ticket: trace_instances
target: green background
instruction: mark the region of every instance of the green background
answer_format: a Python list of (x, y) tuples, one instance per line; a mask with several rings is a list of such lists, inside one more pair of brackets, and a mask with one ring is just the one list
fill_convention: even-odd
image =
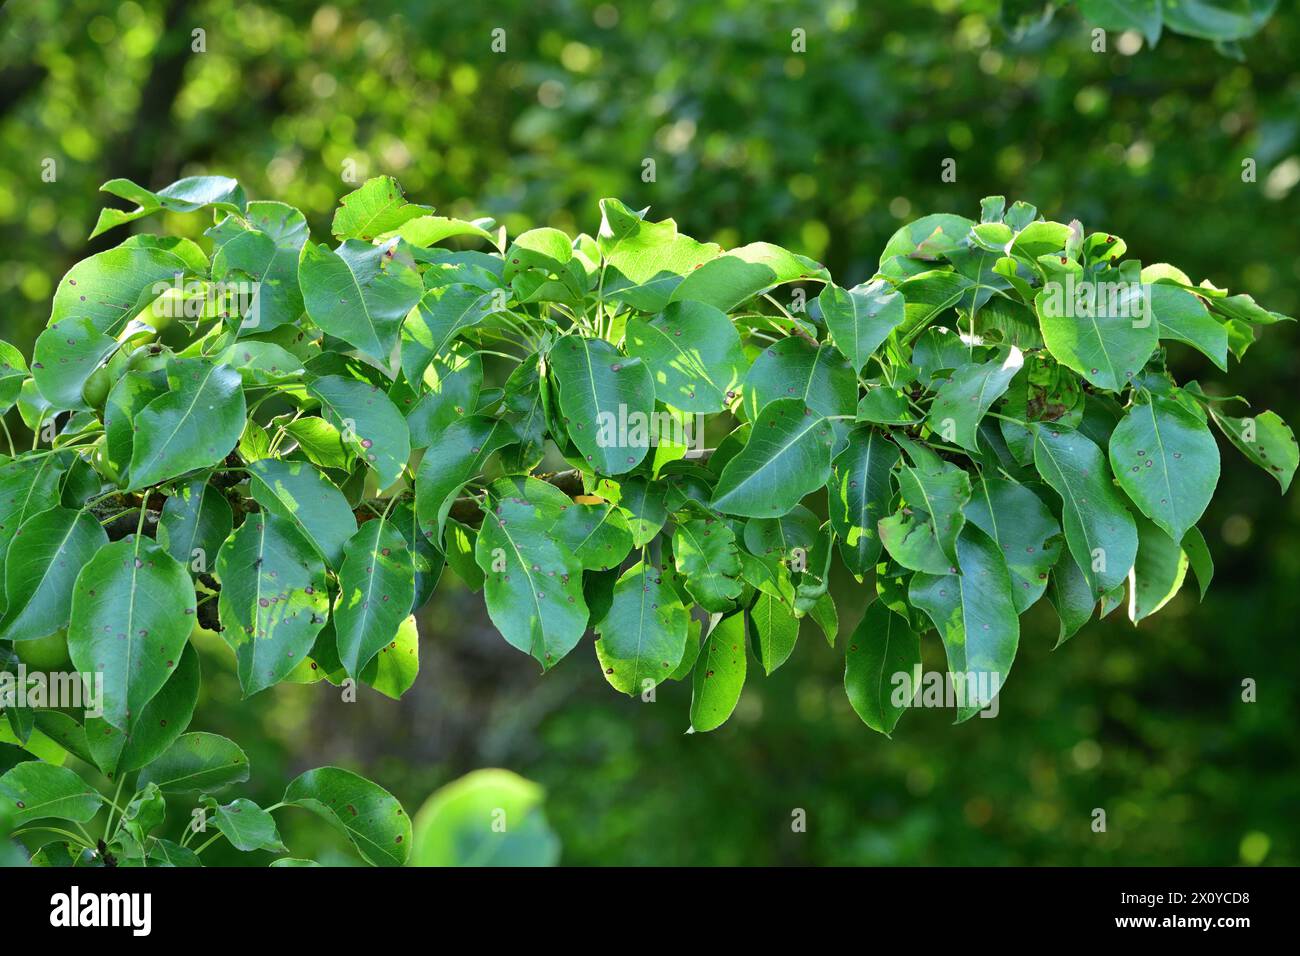
[[(0, 13), (0, 336), (29, 351), (58, 278), (75, 260), (121, 241), (120, 230), (88, 243), (105, 180), (122, 175), (155, 189), (185, 174), (234, 175), (254, 198), (278, 198), (303, 208), (320, 240), (339, 196), (370, 175), (394, 174), (412, 198), (456, 217), (494, 216), (514, 233), (537, 224), (595, 232), (600, 196), (615, 196), (726, 247), (762, 238), (823, 260), (845, 287), (869, 277), (885, 240), (901, 223), (934, 210), (975, 216), (982, 195), (1026, 199), (1051, 218), (1117, 233), (1143, 262), (1168, 261), (1283, 313), (1300, 315), (1300, 22), (1283, 11), (1232, 60), (1205, 42), (1168, 34), (1153, 51), (1112, 33), (1104, 53), (1072, 9), (1020, 41), (1000, 29), (994, 1), (717, 0), (600, 4), (576, 0), (480, 3), (123, 2), (14, 0)], [(951, 726), (951, 711), (918, 710), (904, 717), (892, 742), (867, 731), (843, 699), (843, 658), (808, 624), (793, 659), (768, 680), (754, 672), (733, 720), (712, 735), (686, 735), (689, 687), (662, 685), (656, 703), (622, 700), (603, 682), (589, 646), (544, 677), (491, 629), (481, 602), (449, 574), (422, 618), (422, 675), (400, 704), (369, 694), (345, 704), (333, 688), (284, 685), (241, 703), (228, 651), (207, 649), (204, 694), (192, 727), (235, 737), (253, 759), (247, 795), (267, 805), (299, 770), (331, 762), (368, 774), (414, 811), (432, 789), (475, 767), (505, 766), (543, 783), (568, 864), (1293, 864), (1300, 863), (1297, 616), (1300, 612), (1300, 494), (1280, 499), (1271, 478), (1226, 448), (1220, 490), (1201, 525), (1219, 566), (1212, 593), (1201, 605), (1191, 584), (1158, 616), (1133, 629), (1118, 611), (1053, 652), (1057, 623), (1044, 601), (1024, 621), (1020, 655), (995, 717)], [(1178, 379), (1198, 377), (1299, 424), (1297, 331), (1276, 325), (1226, 377), (1189, 348), (1171, 355)], [(293, 855), (347, 858), (345, 846), (305, 814), (280, 816)], [(846, 577), (836, 583), (843, 628), (857, 623), (867, 591)], [(199, 236), (207, 223), (199, 216), (145, 219), (129, 228)], [(266, 862), (213, 849), (210, 862)], [(942, 668), (942, 650), (931, 640), (925, 665)], [(807, 52), (791, 52), (793, 29), (806, 31)], [(1258, 682), (1258, 702), (1241, 701), (1246, 678)], [(1242, 182), (1244, 159), (1256, 162), (1258, 182)], [(956, 159), (956, 182), (939, 176), (946, 158)], [(644, 159), (656, 161), (656, 182), (642, 182)], [(1106, 810), (1106, 833), (1092, 830), (1095, 808)], [(490, 49), (496, 28), (505, 29), (506, 52)]]

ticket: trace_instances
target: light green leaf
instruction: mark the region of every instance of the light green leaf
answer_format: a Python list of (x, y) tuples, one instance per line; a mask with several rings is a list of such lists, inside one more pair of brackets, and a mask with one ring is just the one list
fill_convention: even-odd
[(943, 440), (953, 442), (971, 451), (978, 451), (977, 429), (979, 424), (997, 399), (1006, 391), (1013, 378), (1023, 365), (1023, 353), (1013, 346), (1002, 360), (983, 363), (969, 363), (956, 368), (939, 389), (929, 411), (928, 424)]
[(151, 762), (170, 747), (189, 725), (197, 702), (200, 686), (200, 669), (198, 656), (192, 644), (187, 643), (182, 650), (178, 663), (161, 689), (143, 708), (128, 734), (124, 734), (102, 718), (86, 717), (85, 734), (89, 756), (105, 774), (126, 773), (140, 768)]
[(431, 795), (416, 815), (410, 866), (553, 866), (560, 857), (560, 841), (548, 823), (543, 809), (544, 793), (541, 787), (506, 770), (489, 769), (476, 771), (446, 785)]
[[(1142, 284), (1120, 280), (1117, 275), (1115, 279), (1055, 281), (1036, 296), (1035, 304), (1047, 348), (1060, 363), (1074, 370), (1098, 388), (1110, 391), (1121, 391), (1138, 375), (1158, 345), (1159, 327), (1147, 309), (1148, 304)], [(1092, 301), (1078, 302), (1079, 295)]]
[(1227, 371), (1228, 334), (1225, 326), (1212, 316), (1202, 300), (1192, 293), (1167, 282), (1156, 282), (1148, 287), (1151, 312), (1158, 325), (1160, 338), (1176, 340), (1190, 345), (1210, 358), (1222, 370)]
[(617, 569), (632, 549), (632, 537), (626, 516), (614, 503), (574, 503), (567, 506), (552, 527), (551, 533), (572, 551), (587, 571)]
[(689, 273), (672, 292), (671, 301), (699, 301), (728, 312), (758, 294), (781, 284), (805, 279), (823, 282), (829, 282), (829, 275), (824, 267), (810, 259), (766, 242), (756, 242), (729, 251), (707, 261)]
[(399, 626), (395, 637), (375, 654), (361, 672), (361, 681), (389, 698), (397, 700), (413, 685), (418, 675), (419, 665), (419, 635), (416, 617), (412, 615), (405, 618)]
[(406, 316), (401, 328), (401, 365), (408, 382), (419, 383), (433, 360), (450, 358), (452, 346), (462, 332), (479, 324), (483, 319), (497, 311), (498, 296), (468, 285), (450, 284), (432, 288), (424, 294)]
[(97, 223), (89, 238), (93, 238), (117, 226), (128, 223), (162, 210), (183, 213), (192, 212), (210, 206), (216, 209), (238, 214), (244, 205), (244, 192), (235, 179), (219, 176), (193, 176), (183, 178), (155, 192), (140, 186), (128, 179), (114, 179), (102, 184), (101, 190), (137, 204), (137, 208), (131, 211), (109, 208), (101, 210)]
[(1183, 584), (1189, 564), (1188, 557), (1174, 540), (1162, 529), (1150, 521), (1139, 517), (1136, 521), (1138, 536), (1138, 549), (1134, 566), (1129, 575), (1128, 602), (1128, 618), (1135, 624), (1158, 611), (1173, 598)]
[(370, 179), (340, 200), (340, 206), (335, 212), (330, 230), (337, 239), (356, 239), (369, 240), (398, 229), (408, 222), (434, 212), (433, 208), (407, 202), (401, 187), (392, 176), (378, 176)]
[[(524, 479), (525, 495), (497, 496), (494, 508), (486, 513), (475, 547), (475, 560), (484, 574), (484, 591), (489, 616), (508, 643), (536, 658), (548, 670), (573, 649), (587, 627), (588, 611), (582, 592), (582, 564), (569, 548), (548, 533), (560, 515), (560, 504), (536, 486), (545, 484), (532, 478)], [(551, 487), (545, 486), (567, 501), (567, 496)], [(500, 491), (503, 483), (495, 483), (492, 488)]]
[(247, 208), (247, 217), (254, 227), (237, 232), (215, 250), (212, 263), (212, 277), (219, 282), (239, 282), (242, 275), (255, 285), (240, 326), (240, 332), (265, 332), (298, 320), (304, 312), (304, 301), (299, 285), (298, 268), (301, 251), (309, 236), (305, 218), (299, 210), (280, 202), (251, 202)]
[(212, 822), (237, 850), (246, 852), (265, 850), (279, 853), (287, 851), (282, 842), (272, 815), (247, 798), (237, 798), (226, 804), (219, 804), (214, 798), (208, 797), (203, 802), (213, 813)]
[(66, 320), (86, 318), (97, 332), (115, 336), (132, 316), (157, 296), (156, 286), (162, 283), (170, 284), (175, 276), (188, 272), (187, 263), (177, 255), (162, 249), (125, 243), (80, 261), (65, 274), (55, 292), (49, 326)]
[(788, 659), (799, 637), (800, 623), (796, 617), (791, 602), (761, 588), (747, 614), (750, 630), (759, 659), (766, 675), (770, 675)]

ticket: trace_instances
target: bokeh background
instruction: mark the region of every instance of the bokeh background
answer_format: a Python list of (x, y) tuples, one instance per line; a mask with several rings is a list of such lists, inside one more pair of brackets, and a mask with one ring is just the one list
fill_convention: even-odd
[[(455, 216), (493, 215), (514, 233), (537, 224), (596, 231), (600, 196), (615, 196), (726, 246), (763, 238), (825, 261), (845, 286), (870, 276), (884, 241), (901, 223), (933, 210), (975, 215), (982, 195), (1027, 199), (1052, 217), (1118, 233), (1143, 262), (1169, 261), (1284, 313), (1300, 315), (1300, 18), (1284, 10), (1232, 60), (1206, 42), (1168, 35), (1152, 50), (1134, 36), (1110, 35), (1107, 53), (1093, 52), (1088, 27), (1069, 9), (1037, 33), (1015, 40), (999, 27), (995, 0), (716, 0), (312, 3), (155, 0), (12, 0), (0, 9), (0, 336), (27, 350), (47, 318), (55, 281), (77, 259), (121, 240), (121, 231), (87, 242), (107, 179), (123, 175), (155, 189), (185, 174), (234, 175), (251, 195), (299, 205), (322, 240), (347, 170), (397, 176), (412, 198)], [(1045, 601), (1025, 620), (1019, 657), (996, 718), (952, 726), (947, 711), (913, 711), (890, 742), (861, 725), (842, 696), (842, 656), (809, 624), (792, 659), (769, 680), (753, 674), (734, 719), (713, 735), (686, 735), (689, 687), (663, 685), (653, 705), (621, 699), (602, 680), (588, 646), (546, 676), (493, 632), (481, 602), (449, 574), (422, 619), (421, 678), (400, 704), (369, 694), (346, 705), (332, 688), (285, 685), (241, 703), (228, 657), (218, 645), (204, 656), (205, 690), (193, 727), (228, 734), (247, 748), (254, 768), (249, 794), (265, 806), (299, 770), (329, 762), (366, 772), (414, 809), (437, 786), (479, 766), (506, 766), (542, 783), (567, 864), (1294, 864), (1300, 862), (1300, 645), (1300, 493), (1279, 499), (1274, 481), (1225, 446), (1221, 488), (1202, 525), (1219, 566), (1211, 595), (1199, 605), (1191, 582), (1163, 613), (1134, 630), (1118, 611), (1053, 652), (1057, 625)], [(1271, 327), (1241, 369), (1222, 375), (1191, 349), (1174, 349), (1176, 371), (1300, 422), (1300, 341), (1293, 324)], [(280, 816), (293, 854), (346, 858), (345, 847), (307, 814)], [(130, 228), (198, 236), (207, 223), (197, 216), (144, 219)], [(855, 625), (867, 594), (849, 578), (837, 583), (843, 627)], [(1245, 678), (1258, 681), (1258, 702), (1241, 702)], [(656, 159), (657, 182), (641, 182), (643, 159)], [(791, 52), (793, 29), (806, 30), (807, 52)], [(957, 182), (941, 181), (941, 162), (956, 159)], [(1092, 831), (1094, 808), (1107, 811), (1107, 832)], [(1257, 163), (1257, 182), (1241, 181), (1246, 158)], [(807, 832), (791, 831), (797, 809), (807, 811)], [(496, 28), (506, 30), (506, 52), (490, 48)], [(42, 181), (43, 160), (54, 159), (57, 181)], [(926, 668), (943, 666), (932, 641)]]

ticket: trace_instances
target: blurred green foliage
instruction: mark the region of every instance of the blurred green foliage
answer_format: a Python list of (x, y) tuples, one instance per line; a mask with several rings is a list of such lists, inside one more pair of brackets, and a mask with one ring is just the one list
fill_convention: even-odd
[[(998, 193), (1035, 203), (1048, 217), (1107, 223), (1143, 262), (1169, 261), (1286, 314), (1300, 313), (1300, 20), (1281, 12), (1231, 60), (1205, 42), (1169, 34), (1151, 51), (1136, 34), (1110, 35), (1105, 53), (1093, 53), (1088, 27), (1070, 8), (1019, 41), (1000, 31), (997, 0), (750, 0), (453, 4), (423, 0), (359, 3), (12, 0), (0, 12), (0, 336), (27, 348), (45, 321), (55, 281), (75, 261), (122, 238), (86, 239), (104, 200), (97, 185), (117, 175), (154, 187), (203, 171), (236, 176), (251, 194), (303, 207), (319, 240), (349, 174), (398, 176), (411, 198), (454, 216), (493, 215), (515, 233), (534, 224), (596, 230), (596, 199), (609, 194), (677, 219), (684, 232), (729, 246), (762, 238), (821, 259), (847, 284), (870, 276), (882, 244), (900, 223), (933, 210), (973, 215), (981, 196)], [(544, 679), (491, 630), (478, 597), (445, 585), (423, 621), (423, 673), (407, 700), (342, 703), (318, 688), (284, 686), (240, 703), (233, 669), (205, 662), (208, 680), (193, 728), (225, 733), (243, 743), (255, 769), (250, 796), (274, 800), (289, 776), (331, 762), (367, 773), (415, 809), (434, 788), (476, 766), (506, 765), (547, 787), (547, 812), (569, 863), (1300, 864), (1300, 693), (1294, 622), (1300, 614), (1300, 497), (1278, 499), (1269, 478), (1228, 452), (1219, 492), (1202, 525), (1220, 567), (1204, 604), (1186, 588), (1162, 615), (1133, 630), (1118, 612), (1052, 653), (1057, 626), (1045, 607), (1026, 620), (1020, 658), (998, 717), (954, 727), (945, 711), (907, 714), (892, 742), (860, 725), (838, 686), (843, 658), (810, 629), (786, 668), (748, 686), (735, 719), (715, 735), (685, 736), (688, 688), (662, 687), (654, 705), (612, 698), (582, 652)], [(1288, 323), (1251, 351), (1251, 375), (1221, 374), (1187, 349), (1176, 372), (1299, 421), (1297, 331)], [(329, 859), (333, 844), (305, 814), (282, 820), (293, 853)], [(130, 227), (200, 236), (203, 218), (169, 216)], [(848, 579), (838, 584), (846, 632), (863, 607)], [(1258, 681), (1258, 702), (1241, 702), (1244, 679)], [(946, 158), (957, 160), (956, 183), (939, 177)], [(1094, 808), (1106, 810), (1107, 832), (1093, 832)], [(926, 667), (942, 667), (941, 649), (932, 641)], [(805, 30), (806, 52), (793, 52), (794, 30)], [(655, 160), (655, 182), (641, 180), (644, 160)], [(227, 652), (217, 639), (205, 651), (218, 662)]]

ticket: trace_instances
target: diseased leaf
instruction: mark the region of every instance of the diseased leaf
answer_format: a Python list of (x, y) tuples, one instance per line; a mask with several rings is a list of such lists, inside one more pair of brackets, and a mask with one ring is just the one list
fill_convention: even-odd
[(887, 281), (877, 280), (845, 290), (829, 282), (819, 295), (818, 301), (824, 318), (841, 352), (848, 356), (854, 370), (860, 372), (893, 330), (903, 323), (905, 318), (904, 299)]
[(339, 568), (347, 542), (356, 533), (357, 523), (351, 508), (340, 490), (311, 465), (305, 462), (264, 459), (250, 464), (248, 471), (250, 492), (253, 498), (267, 512), (290, 521), (331, 568)]
[(568, 434), (587, 463), (601, 474), (618, 475), (632, 470), (643, 461), (650, 447), (650, 416), (654, 409), (655, 387), (650, 371), (641, 359), (627, 357), (603, 340), (570, 335), (560, 339), (550, 351), (549, 361), (559, 387), (559, 404)]
[(82, 568), (108, 540), (99, 522), (88, 512), (55, 507), (33, 515), (18, 528), (10, 542), (4, 565), (6, 598), (5, 614), (0, 619), (0, 640), (23, 641), (44, 637), (68, 626), (73, 598), (73, 584)]
[(1121, 487), (1141, 511), (1177, 542), (1195, 525), (1210, 502), (1219, 477), (1220, 463), (1218, 448), (1204, 421), (1170, 398), (1154, 395), (1147, 401), (1134, 402), (1111, 435), (1109, 447), (1110, 464)]
[(179, 662), (193, 626), (196, 608), (195, 589), (185, 568), (151, 539), (135, 535), (103, 546), (81, 570), (73, 587), (67, 649), (78, 671), (102, 675), (101, 704), (105, 721), (120, 730), (128, 733), (146, 705), (167, 682)]
[(739, 335), (731, 320), (719, 310), (701, 302), (676, 302), (668, 305), (661, 314), (647, 321), (636, 318), (628, 320), (626, 336), (628, 354), (643, 361), (653, 377), (655, 396), (658, 401), (686, 412), (697, 413), (719, 412), (730, 403), (739, 388), (747, 367)]
[(228, 538), (217, 557), (216, 572), (222, 586), (218, 602), (223, 637), (235, 652), (240, 685), (246, 697), (280, 682), (308, 653), (330, 614), (325, 565), (314, 548), (289, 520), (274, 514), (252, 515)]
[(387, 488), (400, 478), (410, 456), (410, 435), (406, 422), (386, 394), (373, 385), (335, 375), (331, 375), (314, 380), (308, 390), (321, 404), (323, 415), (341, 434), (345, 443), (374, 470), (382, 487)]
[(249, 773), (249, 761), (243, 750), (231, 740), (216, 734), (201, 732), (190, 732), (182, 735), (159, 757), (142, 770), (136, 785), (141, 789), (151, 782), (165, 792), (214, 792), (230, 784), (247, 781)]
[(673, 536), (673, 555), (677, 571), (684, 576), (686, 590), (705, 610), (716, 613), (730, 611), (741, 592), (741, 564), (734, 534), (723, 522), (709, 518), (697, 518), (678, 523)]
[(381, 648), (394, 640), (401, 625), (411, 611), (415, 586), (413, 561), (405, 540), (397, 527), (384, 518), (365, 522), (345, 546), (343, 559), (339, 572), (339, 594), (334, 606), (333, 617), (340, 661), (355, 679)]
[(400, 866), (405, 862), (411, 845), (411, 823), (397, 799), (376, 784), (352, 772), (334, 767), (323, 767), (302, 774), (289, 784), (282, 799), (283, 803), (303, 807), (318, 814), (347, 836), (364, 860), (375, 866)]
[(614, 588), (612, 605), (596, 629), (599, 636), (595, 645), (598, 659), (607, 681), (620, 692), (634, 696), (649, 690), (669, 677), (680, 662), (684, 653), (689, 615), (657, 568), (638, 563), (620, 577)]
[(745, 681), (746, 665), (746, 616), (742, 611), (716, 620), (702, 645), (692, 676), (692, 697), (690, 711), (691, 732), (705, 732), (713, 730), (725, 723), (736, 707)]

